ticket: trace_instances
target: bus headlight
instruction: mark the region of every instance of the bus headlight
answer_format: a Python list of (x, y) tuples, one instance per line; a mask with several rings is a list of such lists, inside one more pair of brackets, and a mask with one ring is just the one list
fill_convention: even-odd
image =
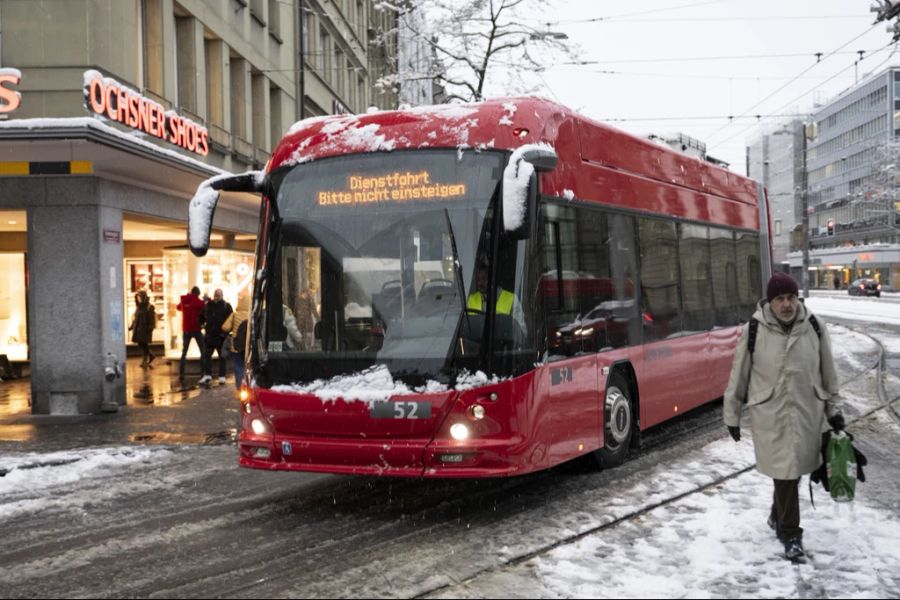
[(469, 436), (469, 429), (464, 423), (458, 423), (453, 425), (450, 429), (450, 433), (453, 438), (458, 441), (462, 441), (466, 440)]
[(253, 432), (258, 435), (266, 434), (267, 429), (266, 425), (259, 419), (253, 419), (251, 425)]

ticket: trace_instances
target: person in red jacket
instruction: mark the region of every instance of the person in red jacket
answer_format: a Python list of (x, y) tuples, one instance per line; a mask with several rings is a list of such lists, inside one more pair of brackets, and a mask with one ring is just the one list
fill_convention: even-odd
[(182, 295), (176, 309), (182, 312), (183, 345), (179, 368), (179, 380), (183, 381), (187, 354), (190, 340), (195, 339), (199, 348), (201, 357), (203, 357), (205, 352), (203, 336), (201, 332), (201, 320), (205, 303), (200, 297), (200, 289), (195, 285), (189, 294)]

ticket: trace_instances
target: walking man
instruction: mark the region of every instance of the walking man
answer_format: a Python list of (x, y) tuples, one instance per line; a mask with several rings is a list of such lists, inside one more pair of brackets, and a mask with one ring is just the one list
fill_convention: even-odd
[(799, 481), (802, 475), (815, 471), (821, 464), (820, 445), (826, 417), (833, 428), (842, 430), (845, 421), (836, 406), (839, 388), (827, 330), (798, 299), (798, 286), (790, 276), (777, 272), (768, 282), (766, 300), (761, 300), (750, 322), (744, 329), (736, 350), (729, 383), (724, 399), (724, 422), (736, 443), (741, 437), (740, 422), (743, 405), (748, 406), (758, 471), (774, 480), (773, 502), (768, 523), (784, 545), (786, 558), (794, 560), (804, 556), (799, 508)]
[(183, 381), (187, 354), (190, 341), (194, 338), (200, 351), (201, 359), (204, 355), (204, 345), (201, 330), (201, 318), (205, 303), (200, 297), (199, 287), (194, 286), (190, 293), (181, 296), (177, 309), (182, 312), (182, 321), (183, 339), (182, 352), (179, 365), (179, 381)]
[(203, 364), (203, 377), (199, 380), (199, 384), (210, 384), (212, 377), (212, 369), (211, 362), (213, 352), (217, 352), (219, 360), (218, 379), (220, 384), (225, 384), (226, 366), (226, 360), (223, 354), (223, 347), (227, 334), (223, 329), (224, 324), (233, 311), (232, 306), (224, 300), (222, 289), (216, 289), (213, 298), (206, 303), (203, 312), (205, 319), (205, 352)]

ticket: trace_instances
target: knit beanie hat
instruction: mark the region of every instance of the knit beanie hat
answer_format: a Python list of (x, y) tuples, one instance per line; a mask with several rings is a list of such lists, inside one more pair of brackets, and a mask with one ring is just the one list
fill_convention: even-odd
[(791, 294), (798, 295), (798, 286), (794, 279), (788, 275), (783, 273), (777, 272), (770, 279), (767, 285), (767, 299), (770, 303), (775, 298), (784, 294)]

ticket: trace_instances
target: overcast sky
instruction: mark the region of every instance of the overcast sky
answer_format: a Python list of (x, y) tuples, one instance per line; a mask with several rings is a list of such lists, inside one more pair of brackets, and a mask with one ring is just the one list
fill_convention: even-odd
[[(706, 142), (708, 153), (731, 163), (732, 170), (745, 173), (745, 146), (761, 130), (756, 118), (737, 118), (729, 122), (726, 116), (791, 114), (811, 112), (815, 102), (826, 102), (855, 84), (856, 78), (900, 62), (900, 52), (892, 56), (891, 36), (884, 23), (872, 26), (875, 15), (869, 10), (872, 0), (642, 0), (562, 0), (544, 17), (548, 31), (564, 33), (581, 48), (580, 60), (593, 64), (553, 66), (543, 76), (548, 87), (541, 94), (628, 131), (640, 134), (682, 132)], [(867, 51), (856, 69), (859, 50)], [(722, 57), (755, 56), (743, 59)], [(817, 64), (816, 52), (823, 55)], [(769, 126), (777, 121), (767, 118)]]

